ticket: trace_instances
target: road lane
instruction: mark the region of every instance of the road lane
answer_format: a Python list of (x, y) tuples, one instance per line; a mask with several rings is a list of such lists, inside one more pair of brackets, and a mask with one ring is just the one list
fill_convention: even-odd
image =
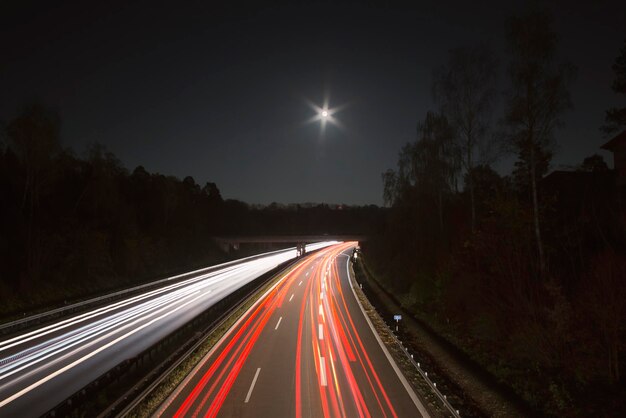
[[(47, 411), (92, 381), (124, 360), (135, 356), (189, 321), (226, 296), (283, 262), (296, 257), (295, 249), (277, 252), (207, 273), (200, 273), (184, 280), (103, 306), (0, 341), (0, 416), (37, 416)], [(308, 246), (309, 250), (328, 244)]]
[(374, 335), (351, 289), (346, 268), (353, 242), (324, 249), (302, 261), (279, 283), (258, 300), (216, 345), (157, 412), (156, 416), (168, 416), (307, 417), (341, 416), (354, 417), (413, 417), (421, 415), (418, 408), (422, 407), (415, 395), (406, 389)]

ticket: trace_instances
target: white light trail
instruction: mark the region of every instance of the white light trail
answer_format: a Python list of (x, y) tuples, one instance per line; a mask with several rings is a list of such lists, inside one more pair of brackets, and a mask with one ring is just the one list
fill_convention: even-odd
[[(125, 346), (123, 351), (116, 350), (116, 345), (135, 334), (141, 334), (141, 343), (148, 344), (166, 335), (229, 294), (282, 263), (296, 257), (296, 248), (285, 251), (268, 253), (265, 257), (252, 259), (234, 266), (229, 266), (121, 300), (22, 334), (0, 342), (0, 354), (4, 355), (0, 360), (0, 408), (14, 401), (73, 368), (96, 356), (100, 363), (115, 363), (138, 354), (147, 347)], [(96, 378), (102, 371), (83, 368), (85, 384)], [(64, 386), (50, 391), (47, 384), (46, 393), (59, 393), (60, 399), (51, 399), (52, 406), (72, 393), (63, 394)], [(333, 241), (307, 245), (308, 252), (337, 243)]]

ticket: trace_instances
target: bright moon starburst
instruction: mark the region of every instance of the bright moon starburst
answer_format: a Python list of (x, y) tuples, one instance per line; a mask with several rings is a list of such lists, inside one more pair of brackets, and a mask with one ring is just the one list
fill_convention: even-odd
[(327, 123), (329, 123), (342, 129), (343, 129), (343, 126), (335, 116), (336, 112), (337, 113), (345, 107), (345, 105), (340, 106), (332, 108), (329, 107), (329, 100), (328, 96), (324, 99), (324, 103), (321, 107), (309, 100), (305, 99), (306, 102), (309, 106), (316, 113), (305, 123), (313, 123), (319, 121), (321, 130), (320, 131), (320, 137), (324, 135)]

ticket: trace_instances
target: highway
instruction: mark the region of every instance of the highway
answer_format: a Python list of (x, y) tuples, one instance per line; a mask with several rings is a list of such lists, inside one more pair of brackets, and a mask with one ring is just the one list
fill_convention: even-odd
[[(284, 262), (296, 257), (296, 249), (290, 249), (268, 253), (261, 257), (255, 257), (208, 272), (202, 270), (188, 275), (182, 281), (179, 276), (171, 277), (171, 285), (166, 282), (161, 287), (107, 304), (10, 337), (0, 340), (0, 417), (40, 416), (89, 383), (124, 360), (135, 356), (187, 322), (232, 292)], [(321, 243), (307, 246), (309, 251), (330, 245), (330, 243)]]
[(275, 286), (267, 291), (236, 323), (174, 391), (155, 413), (157, 417), (203, 416), (208, 417), (408, 417), (429, 416), (426, 410), (386, 352), (357, 300), (349, 278), (349, 259), (356, 242), (350, 242), (328, 247), (302, 260)]

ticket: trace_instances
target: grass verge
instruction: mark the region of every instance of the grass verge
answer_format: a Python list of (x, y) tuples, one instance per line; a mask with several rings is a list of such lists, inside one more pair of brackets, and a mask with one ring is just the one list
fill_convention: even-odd
[(422, 363), (429, 372), (429, 379), (432, 374), (437, 381), (437, 387), (444, 386), (449, 399), (455, 399), (454, 406), (459, 408), (463, 417), (481, 417), (485, 416), (508, 417), (536, 416), (538, 414), (516, 398), (511, 399), (509, 392), (502, 388), (489, 372), (445, 337), (448, 335), (438, 333), (420, 316), (406, 310), (396, 298), (396, 296), (385, 289), (362, 259), (357, 269), (357, 278), (364, 281), (364, 287), (383, 316), (391, 319), (391, 313), (403, 313), (403, 319), (400, 333), (402, 340)]
[(428, 384), (411, 363), (402, 349), (397, 344), (391, 330), (365, 295), (358, 282), (352, 264), (350, 279), (358, 299), (361, 305), (368, 316), (378, 334), (397, 365), (432, 417), (443, 417), (447, 416), (441, 402), (433, 392)]

